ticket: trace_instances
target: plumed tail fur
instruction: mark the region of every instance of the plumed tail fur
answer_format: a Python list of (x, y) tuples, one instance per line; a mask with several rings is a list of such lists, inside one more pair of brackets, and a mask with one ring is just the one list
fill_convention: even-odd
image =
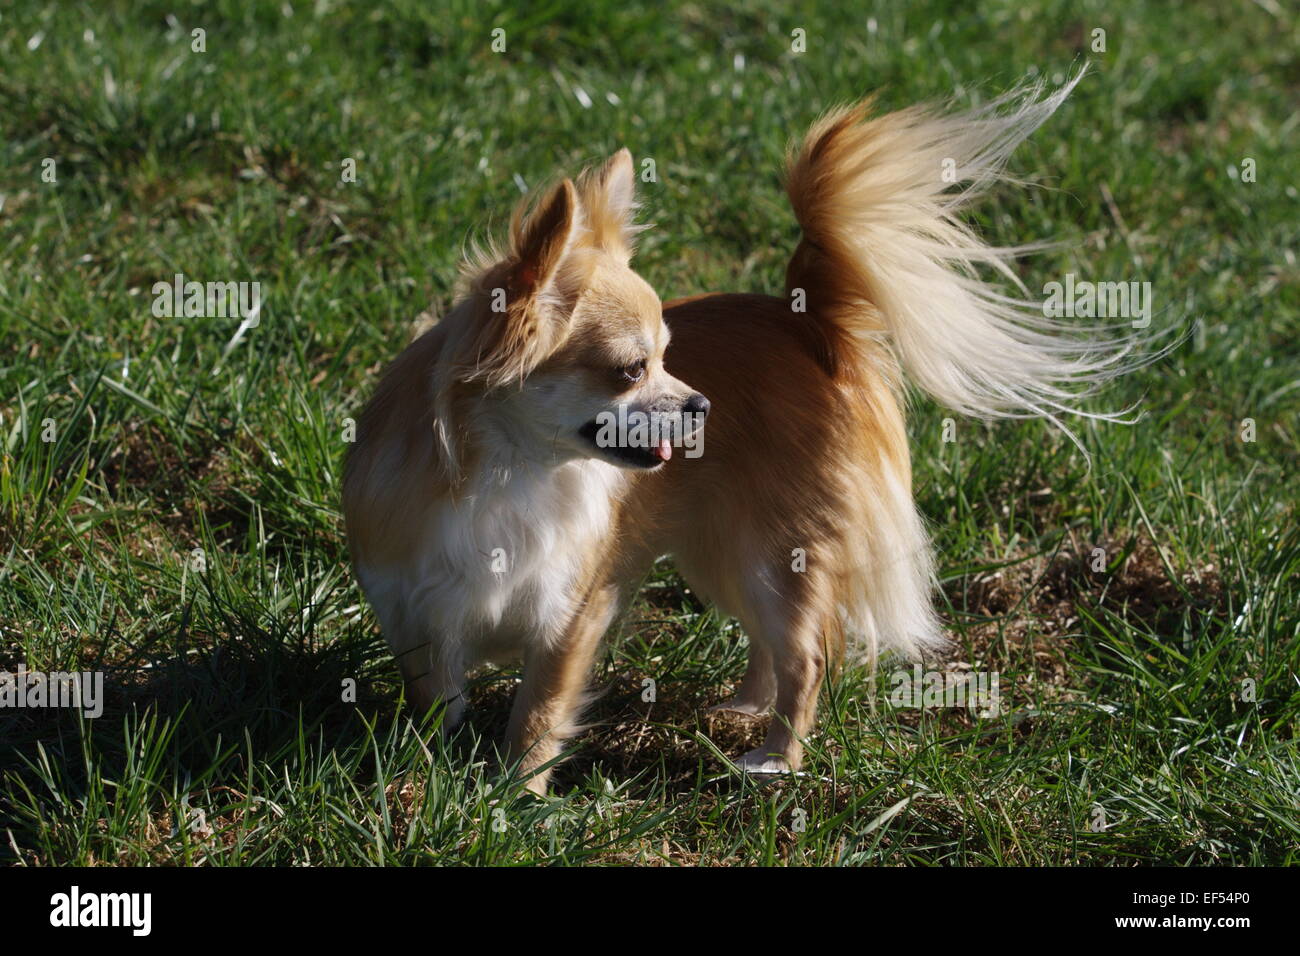
[[(1044, 417), (1079, 442), (1060, 419), (1068, 413), (1117, 422), (1123, 414), (1082, 411), (1078, 403), (1107, 380), (1152, 360), (1132, 331), (1070, 325), (1046, 317), (1010, 268), (1013, 259), (1043, 244), (1000, 249), (986, 244), (962, 217), (970, 204), (1001, 179), (1009, 153), (1056, 110), (1084, 73), (1046, 96), (1041, 83), (1023, 86), (979, 109), (957, 114), (922, 105), (877, 117), (871, 100), (833, 111), (816, 123), (787, 164), (787, 192), (804, 234), (787, 269), (787, 292), (805, 304), (805, 330), (816, 344), (819, 361), (838, 380), (867, 387), (881, 377), (901, 392), (904, 376), (954, 411), (981, 417)], [(913, 504), (904, 429), (899, 419), (888, 440), (902, 451), (888, 464), (868, 464), (862, 513), (851, 517), (861, 549), (839, 590), (840, 623), (852, 652), (871, 661), (884, 651), (924, 659), (946, 643), (929, 599), (935, 576), (924, 523)], [(1020, 297), (1005, 291), (1008, 282)]]
[(1054, 112), (1083, 75), (1082, 71), (1052, 94), (1044, 97), (1041, 82), (1024, 86), (977, 110), (950, 115), (923, 105), (873, 118), (871, 101), (832, 111), (814, 126), (787, 165), (787, 192), (804, 235), (786, 274), (790, 293), (801, 288), (837, 370), (848, 372), (866, 362), (889, 373), (900, 366), (919, 387), (953, 410), (980, 417), (1044, 417), (1074, 437), (1060, 420), (1062, 412), (1115, 421), (1123, 415), (1081, 411), (1076, 403), (1106, 380), (1144, 363), (1131, 358), (1139, 338), (1111, 330), (1071, 326), (1045, 317), (1036, 304), (1010, 296), (980, 277), (990, 269), (1028, 294), (1008, 265), (1014, 257), (1041, 246), (998, 248), (986, 245), (960, 216), (967, 206), (1005, 175), (1003, 166), (1011, 151)]

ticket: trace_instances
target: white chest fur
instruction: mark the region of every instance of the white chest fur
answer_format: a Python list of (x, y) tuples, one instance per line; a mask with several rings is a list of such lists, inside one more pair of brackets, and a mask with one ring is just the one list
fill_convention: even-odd
[[(614, 497), (623, 478), (620, 469), (602, 462), (584, 459), (546, 468), (499, 470), (482, 474), (468, 494), (428, 511), (417, 554), (393, 596), (404, 605), (405, 631), (424, 631), (424, 638), (459, 643), (468, 666), (480, 660), (497, 659), (518, 652), (528, 638), (550, 639), (565, 625), (579, 596), (580, 576), (589, 567), (593, 550), (609, 531)], [(382, 590), (396, 583), (386, 573), (366, 575)], [(407, 644), (421, 639), (419, 634), (390, 635), (390, 643)]]

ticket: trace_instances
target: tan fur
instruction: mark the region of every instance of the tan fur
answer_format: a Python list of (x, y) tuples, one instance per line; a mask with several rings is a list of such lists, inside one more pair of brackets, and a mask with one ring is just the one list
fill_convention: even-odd
[[(772, 772), (799, 768), (824, 676), (849, 649), (872, 661), (882, 652), (918, 657), (943, 644), (930, 604), (931, 554), (911, 499), (911, 470), (900, 390), (904, 368), (960, 409), (990, 411), (990, 394), (1012, 409), (1060, 409), (1061, 383), (1088, 379), (1101, 365), (1044, 339), (1045, 331), (996, 309), (966, 271), (972, 261), (1001, 261), (951, 215), (965, 193), (946, 193), (915, 168), (953, 146), (976, 188), (995, 176), (1010, 147), (1048, 114), (1034, 101), (1008, 117), (988, 112), (952, 118), (915, 110), (871, 120), (868, 104), (832, 114), (816, 126), (791, 162), (787, 188), (804, 233), (787, 270), (788, 292), (806, 295), (807, 312), (792, 310), (792, 298), (710, 294), (660, 306), (653, 292), (629, 267), (635, 233), (632, 161), (625, 149), (574, 183), (566, 180), (515, 219), (508, 252), (479, 260), (455, 309), (393, 362), (364, 414), (344, 482), (344, 505), (353, 557), (418, 707), (446, 704), (452, 724), (462, 708), (463, 671), (481, 661), (522, 655), (526, 666), (508, 731), (508, 752), (535, 791), (543, 792), (563, 737), (573, 733), (592, 656), (627, 590), (661, 554), (671, 554), (688, 583), (742, 623), (752, 644), (749, 668), (729, 708), (776, 715), (763, 746), (740, 759), (749, 771)], [(631, 440), (613, 451), (592, 442), (589, 423), (614, 408), (649, 408), (677, 417), (702, 406), (697, 391), (712, 400), (702, 456), (694, 460)], [(941, 329), (917, 329), (918, 318), (960, 326), (964, 347), (1017, 348), (1022, 367), (1010, 373), (996, 360), (944, 350)], [(947, 317), (926, 313), (928, 298), (959, 310)], [(502, 555), (508, 570), (487, 569), (488, 554)], [(905, 289), (905, 266), (924, 281)], [(504, 289), (508, 308), (491, 308)]]

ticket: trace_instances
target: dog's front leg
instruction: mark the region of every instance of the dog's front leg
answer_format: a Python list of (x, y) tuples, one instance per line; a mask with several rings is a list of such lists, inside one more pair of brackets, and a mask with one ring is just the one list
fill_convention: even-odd
[(541, 769), (559, 754), (563, 740), (578, 732), (576, 720), (584, 702), (584, 692), (597, 648), (616, 611), (618, 592), (614, 586), (599, 584), (592, 587), (560, 636), (556, 638), (538, 637), (525, 653), (523, 680), (513, 705), (507, 733), (507, 755), (511, 761), (517, 761), (520, 774), (528, 779), (527, 788), (542, 796), (546, 791), (551, 768)]

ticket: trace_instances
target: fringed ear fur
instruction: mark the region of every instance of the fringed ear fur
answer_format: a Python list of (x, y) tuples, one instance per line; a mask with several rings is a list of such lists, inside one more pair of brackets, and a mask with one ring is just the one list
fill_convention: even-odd
[(632, 156), (625, 147), (615, 153), (598, 168), (586, 172), (579, 179), (578, 189), (591, 237), (594, 246), (629, 261), (635, 249), (635, 236), (646, 227), (635, 225), (633, 221), (638, 205), (635, 198), (635, 175)]
[(513, 264), (510, 277), (513, 292), (519, 297), (527, 297), (545, 289), (555, 276), (573, 239), (580, 214), (576, 189), (572, 181), (566, 178), (546, 194), (528, 214), (522, 206), (517, 209), (512, 220), (510, 233)]
[(480, 381), (492, 388), (523, 377), (543, 361), (564, 338), (575, 306), (593, 265), (591, 252), (604, 252), (628, 262), (633, 254), (636, 235), (645, 227), (633, 224), (636, 208), (634, 163), (628, 149), (621, 149), (598, 167), (583, 172), (576, 185), (567, 178), (548, 191), (530, 209), (525, 203), (517, 208), (511, 221), (509, 254), (489, 266), (480, 259), (479, 272), (469, 283), (484, 311), (470, 351), (462, 363), (464, 381)]
[(478, 380), (492, 388), (523, 377), (540, 363), (562, 339), (583, 282), (580, 258), (572, 254), (584, 220), (575, 184), (567, 178), (549, 191), (528, 211), (525, 205), (516, 210), (510, 228), (510, 254), (478, 278), (476, 291), (483, 302), (479, 328), (465, 381)]

